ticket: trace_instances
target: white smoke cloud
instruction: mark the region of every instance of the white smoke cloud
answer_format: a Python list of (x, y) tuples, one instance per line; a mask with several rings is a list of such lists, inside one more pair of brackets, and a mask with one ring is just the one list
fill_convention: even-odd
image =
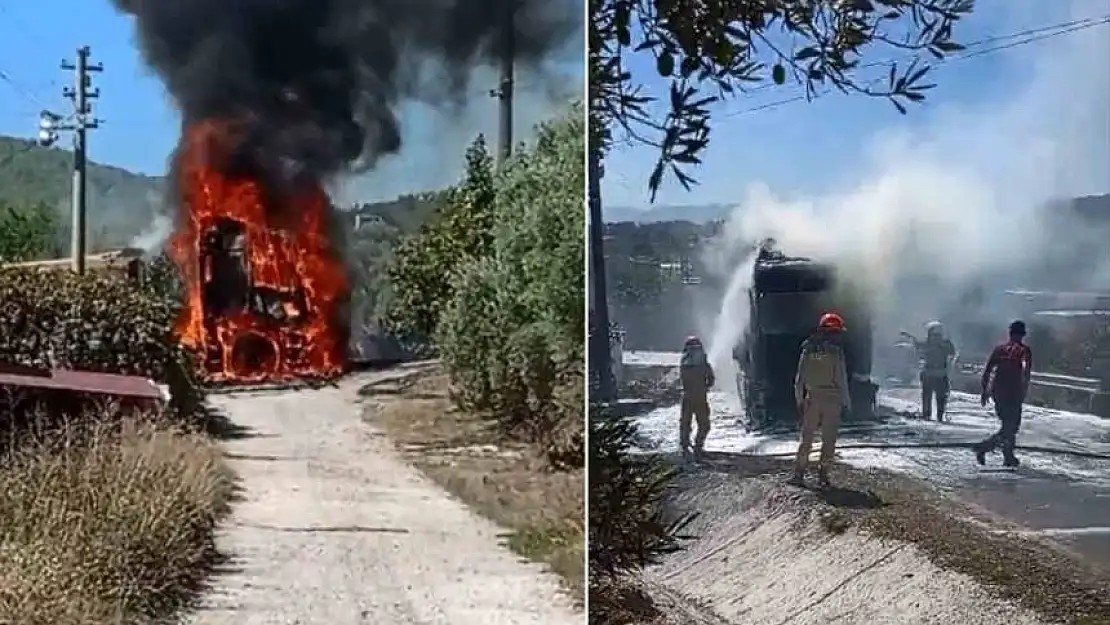
[[(1020, 280), (1026, 269), (1091, 235), (1073, 226), (1053, 200), (1110, 192), (1110, 25), (1105, 24), (999, 53), (1029, 60), (1024, 85), (993, 100), (957, 107), (942, 103), (928, 124), (914, 129), (891, 129), (864, 140), (871, 150), (853, 178), (823, 194), (799, 198), (788, 189), (774, 189), (762, 184), (750, 185), (725, 227), (721, 249), (735, 250), (765, 237), (774, 237), (785, 252), (830, 261), (869, 287), (876, 303), (879, 334), (899, 329), (920, 330), (920, 325), (931, 318), (996, 314), (1000, 334), (1009, 320), (1001, 311), (970, 310), (987, 304), (965, 302), (968, 288), (980, 286), (991, 292), (1019, 286), (997, 279)], [(727, 295), (718, 313), (710, 349), (720, 360), (747, 322), (746, 306), (736, 307)], [(1110, 12), (1107, 2), (1072, 0), (1066, 19), (1101, 18)], [(707, 264), (721, 274), (750, 272), (750, 262), (723, 258), (719, 250), (709, 250)], [(1085, 279), (1084, 286), (1109, 291), (1110, 259)], [(941, 83), (959, 67), (941, 65), (933, 79)], [(929, 281), (929, 287), (915, 286), (915, 280)]]
[(148, 255), (160, 251), (162, 247), (172, 232), (173, 226), (173, 222), (171, 218), (162, 214), (156, 214), (153, 219), (150, 225), (136, 236), (129, 242), (128, 247), (142, 249)]

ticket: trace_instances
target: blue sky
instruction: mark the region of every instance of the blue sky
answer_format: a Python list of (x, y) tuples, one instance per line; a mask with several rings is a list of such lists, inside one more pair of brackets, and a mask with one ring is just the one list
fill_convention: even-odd
[[(987, 102), (1019, 89), (1028, 77), (1028, 59), (1053, 39), (937, 67), (932, 79), (939, 84), (923, 106), (913, 106), (905, 117), (883, 100), (831, 95), (809, 103), (797, 102), (746, 114), (742, 111), (792, 97), (800, 92), (799, 87), (788, 85), (761, 89), (717, 106), (710, 146), (703, 154), (704, 165), (694, 172), (701, 183), (688, 192), (675, 182), (667, 183), (656, 200), (658, 205), (736, 203), (748, 184), (757, 182), (798, 193), (816, 193), (851, 174), (853, 167), (865, 158), (869, 140), (878, 133), (895, 128), (921, 129), (945, 110)], [(1020, 0), (980, 0), (977, 12), (956, 27), (956, 40), (964, 43), (1072, 20), (1068, 1)], [(603, 192), (606, 205), (641, 207), (649, 202), (646, 182), (656, 155), (654, 148), (638, 146), (619, 149), (607, 158)], [(654, 76), (654, 57), (644, 52), (633, 57), (629, 68), (636, 77), (647, 77), (647, 89), (654, 94), (666, 94), (666, 83)], [(1110, 4), (1103, 0), (1074, 0), (1088, 14), (1110, 14)], [(865, 62), (901, 58), (896, 52), (878, 49)]]
[[(105, 71), (93, 77), (103, 96), (95, 103), (95, 113), (106, 121), (90, 138), (90, 159), (148, 174), (161, 175), (180, 129), (177, 115), (157, 78), (144, 67), (134, 42), (131, 20), (117, 13), (106, 0), (0, 0), (0, 69), (11, 81), (0, 79), (0, 134), (31, 138), (37, 133), (37, 114), (44, 106), (64, 113), (70, 104), (61, 97), (61, 89), (72, 82), (72, 74), (58, 68), (62, 58), (72, 59), (78, 46), (91, 45), (93, 61), (105, 65)], [(463, 150), (478, 132), (496, 132), (496, 104), (486, 94), (495, 83), (490, 72), (478, 72), (474, 82), (475, 104), (460, 117), (448, 120), (423, 107), (409, 106), (402, 112), (403, 130), (407, 143), (402, 155), (385, 162), (380, 169), (345, 187), (341, 201), (390, 199), (401, 193), (441, 187), (455, 180), (461, 168)], [(536, 80), (523, 79), (517, 110), (516, 136), (523, 138), (535, 123), (549, 116), (555, 109)], [(578, 51), (564, 51), (550, 69), (580, 91), (582, 65)]]

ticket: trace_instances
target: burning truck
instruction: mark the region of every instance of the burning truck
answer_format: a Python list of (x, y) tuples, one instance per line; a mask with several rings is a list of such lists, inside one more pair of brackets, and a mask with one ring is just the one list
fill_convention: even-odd
[(321, 185), (309, 183), (278, 193), (259, 175), (247, 169), (227, 168), (226, 159), (236, 138), (233, 126), (209, 120), (189, 127), (178, 157), (179, 216), (177, 228), (168, 242), (168, 253), (181, 270), (186, 292), (184, 306), (175, 329), (183, 345), (200, 355), (204, 376), (209, 383), (254, 383), (326, 378), (341, 374), (346, 366), (349, 324), (345, 317), (349, 292), (346, 268), (329, 235), (330, 202)]
[(853, 407), (850, 415), (853, 420), (874, 419), (878, 386), (871, 377), (873, 339), (870, 312), (866, 297), (838, 277), (835, 267), (809, 259), (789, 257), (769, 247), (763, 247), (754, 266), (752, 286), (749, 291), (750, 321), (747, 331), (733, 352), (738, 366), (738, 391), (745, 407), (748, 428), (755, 430), (788, 429), (798, 427), (793, 384), (802, 342), (810, 335), (822, 313), (834, 310), (845, 319), (847, 330), (843, 336)]
[[(334, 377), (348, 369), (350, 282), (325, 184), (374, 169), (384, 157), (402, 152), (402, 126), (397, 112), (404, 103), (423, 102), (452, 117), (469, 95), (475, 68), (499, 64), (505, 54), (500, 40), (515, 41), (513, 63), (518, 75), (545, 73), (546, 64), (581, 32), (581, 3), (569, 1), (520, 8), (507, 0), (412, 2), (317, 0), (191, 0), (187, 2), (111, 0), (119, 12), (132, 17), (144, 60), (161, 78), (184, 123), (173, 161), (171, 200), (179, 212), (166, 251), (179, 268), (186, 293), (184, 309), (175, 328), (182, 344), (199, 354), (208, 383), (280, 382)], [(436, 80), (424, 80), (423, 68), (435, 67)]]

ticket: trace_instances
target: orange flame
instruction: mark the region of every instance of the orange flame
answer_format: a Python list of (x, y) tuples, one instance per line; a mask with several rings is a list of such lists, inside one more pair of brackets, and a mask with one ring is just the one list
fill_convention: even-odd
[(180, 269), (186, 289), (185, 305), (174, 327), (183, 345), (201, 354), (207, 381), (237, 383), (332, 377), (345, 370), (348, 329), (342, 315), (349, 291), (345, 269), (328, 236), (328, 199), (320, 184), (289, 198), (270, 199), (260, 179), (227, 175), (217, 165), (233, 139), (229, 124), (211, 120), (188, 126), (178, 166), (179, 220), (167, 246), (169, 254)]

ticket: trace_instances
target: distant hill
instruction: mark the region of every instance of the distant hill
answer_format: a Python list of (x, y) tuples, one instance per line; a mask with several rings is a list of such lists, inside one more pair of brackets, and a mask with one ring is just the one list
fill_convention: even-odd
[(604, 218), (607, 223), (630, 222), (649, 223), (675, 221), (686, 221), (702, 224), (727, 216), (733, 206), (724, 204), (708, 204), (706, 205), (683, 205), (632, 207), (622, 206), (604, 207)]
[[(89, 219), (89, 245), (92, 250), (129, 246), (151, 231), (165, 226), (169, 221), (156, 218), (166, 212), (162, 199), (166, 178), (139, 174), (117, 167), (90, 162), (88, 167)], [(0, 135), (0, 204), (25, 205), (41, 202), (57, 208), (62, 217), (61, 223), (68, 227), (71, 201), (73, 155), (70, 151), (58, 148), (45, 148), (32, 141)], [(391, 201), (360, 205), (353, 208), (352, 223), (356, 212), (371, 220), (382, 219), (399, 232), (412, 232), (426, 217), (436, 203), (428, 194), (403, 196)]]
[[(624, 206), (604, 207), (605, 223), (635, 222), (640, 223), (653, 223), (677, 221), (684, 221), (699, 224), (705, 224), (714, 220), (727, 217), (735, 206), (726, 204), (707, 204), (703, 205), (679, 205), (632, 207)], [(1110, 222), (1110, 193), (1076, 198), (1071, 201), (1074, 212), (1085, 219)]]
[[(89, 218), (90, 245), (96, 248), (118, 247), (125, 245), (153, 224), (162, 207), (163, 178), (141, 175), (116, 167), (90, 162), (88, 170)], [(59, 148), (45, 148), (32, 141), (0, 135), (0, 203), (23, 205), (40, 202), (57, 207), (60, 213), (68, 216), (71, 196), (73, 153)]]

